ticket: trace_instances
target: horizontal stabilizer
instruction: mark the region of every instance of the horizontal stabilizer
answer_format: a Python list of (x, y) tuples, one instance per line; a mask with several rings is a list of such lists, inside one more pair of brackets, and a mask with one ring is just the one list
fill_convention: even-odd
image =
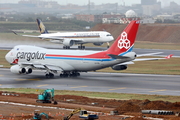
[(129, 61), (131, 62), (126, 62), (118, 64), (116, 65), (125, 65), (134, 64), (134, 62), (133, 62)]
[(109, 56), (114, 59), (121, 59), (130, 58), (125, 56), (120, 56), (111, 54), (106, 54)]
[(39, 36), (27, 35), (23, 35), (16, 33), (18, 32), (12, 31), (15, 35), (23, 36), (28, 37), (32, 37), (39, 38)]
[(132, 61), (145, 61), (156, 60), (165, 59), (169, 59), (174, 55), (172, 54), (169, 55), (163, 58), (138, 58)]

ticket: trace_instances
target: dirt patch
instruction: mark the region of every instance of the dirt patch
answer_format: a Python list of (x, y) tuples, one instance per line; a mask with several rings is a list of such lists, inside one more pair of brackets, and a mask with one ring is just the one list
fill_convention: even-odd
[[(152, 101), (145, 99), (147, 100), (124, 100), (106, 99), (102, 99), (90, 98), (81, 96), (69, 95), (57, 95), (56, 94), (55, 99), (58, 103), (58, 105), (48, 104), (36, 103), (36, 100), (38, 95), (36, 94), (28, 94), (16, 93), (12, 93), (8, 95), (2, 95), (2, 92), (0, 92), (0, 101), (11, 102), (27, 104), (30, 104), (40, 106), (49, 106), (61, 108), (68, 108), (73, 109), (80, 108), (84, 108), (85, 110), (92, 111), (97, 114), (99, 114), (99, 120), (108, 120), (119, 119), (125, 116), (118, 116), (121, 115), (127, 115), (136, 116), (132, 118), (126, 116), (126, 119), (139, 120), (143, 120), (144, 118), (143, 116), (149, 117), (153, 117), (169, 119), (175, 120), (180, 119), (180, 117), (178, 117), (174, 115), (157, 115), (147, 114), (143, 115), (140, 110), (169, 110), (175, 112), (173, 113), (180, 112), (180, 102), (170, 103), (172, 102), (160, 101)], [(17, 120), (27, 119), (32, 118), (33, 111), (36, 109), (40, 109), (42, 112), (46, 113), (50, 116), (52, 120), (55, 119), (61, 120), (63, 117), (68, 115), (71, 111), (58, 109), (36, 108), (29, 107), (25, 106), (14, 106), (6, 104), (2, 104), (0, 108), (0, 114), (1, 114), (7, 117), (13, 117), (14, 114), (16, 114), (16, 116), (14, 116)], [(78, 115), (74, 115), (71, 119), (73, 120), (77, 120), (79, 119)], [(111, 115), (109, 114), (113, 112), (111, 111), (118, 111), (118, 115)]]
[[(180, 40), (180, 34), (179, 36), (180, 30), (180, 24), (141, 24), (139, 28), (137, 36), (136, 41), (148, 41), (153, 42), (170, 43), (180, 43), (179, 38)], [(127, 25), (128, 24), (98, 24), (90, 30), (105, 30), (111, 33), (115, 39), (118, 37), (119, 33), (121, 33), (123, 30)]]

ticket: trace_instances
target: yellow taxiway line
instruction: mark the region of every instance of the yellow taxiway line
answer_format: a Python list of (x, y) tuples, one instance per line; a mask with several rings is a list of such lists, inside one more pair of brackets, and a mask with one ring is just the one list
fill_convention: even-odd
[(47, 85), (49, 84), (46, 84), (42, 85), (38, 85), (37, 87), (49, 86)]
[(161, 89), (163, 90), (159, 90), (149, 91), (150, 92), (155, 92), (166, 91), (166, 89)]
[(122, 89), (126, 89), (126, 87), (121, 87), (123, 88), (119, 88), (109, 89), (110, 90), (117, 90)]
[(85, 87), (89, 87), (87, 86), (78, 86), (76, 87), (70, 87), (73, 88), (78, 88)]
[(28, 80), (32, 80), (39, 81), (41, 79), (36, 78), (38, 79), (15, 79), (18, 81)]

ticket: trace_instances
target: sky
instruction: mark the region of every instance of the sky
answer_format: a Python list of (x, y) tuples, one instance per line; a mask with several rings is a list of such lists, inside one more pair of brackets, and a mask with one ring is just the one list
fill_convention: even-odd
[[(123, 1), (125, 2), (125, 5), (131, 6), (132, 4), (136, 4), (140, 3), (141, 0), (91, 0), (90, 1), (95, 3), (97, 5), (104, 3), (118, 3), (119, 5), (123, 4)], [(69, 3), (83, 5), (87, 5), (89, 0), (43, 0), (46, 1), (57, 1), (59, 4), (64, 5), (68, 4)], [(159, 1), (163, 2), (162, 3), (163, 8), (164, 6), (168, 6), (171, 1), (173, 1), (179, 4), (180, 6), (180, 0), (157, 0)], [(0, 0), (0, 3), (16, 3), (21, 0)]]

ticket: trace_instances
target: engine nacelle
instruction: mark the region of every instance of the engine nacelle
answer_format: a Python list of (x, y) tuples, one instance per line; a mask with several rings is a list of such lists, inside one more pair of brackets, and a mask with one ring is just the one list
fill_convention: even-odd
[(74, 41), (70, 39), (66, 39), (63, 41), (63, 45), (67, 46), (71, 46), (74, 45)]
[(111, 67), (113, 70), (123, 70), (127, 69), (127, 65), (115, 65)]
[(26, 68), (26, 74), (28, 74), (32, 73), (32, 69), (30, 68)]
[(11, 67), (10, 70), (12, 73), (20, 74), (25, 73), (26, 73), (26, 69), (19, 66), (19, 65), (15, 65)]
[(103, 43), (93, 43), (94, 45), (99, 46), (103, 45)]

